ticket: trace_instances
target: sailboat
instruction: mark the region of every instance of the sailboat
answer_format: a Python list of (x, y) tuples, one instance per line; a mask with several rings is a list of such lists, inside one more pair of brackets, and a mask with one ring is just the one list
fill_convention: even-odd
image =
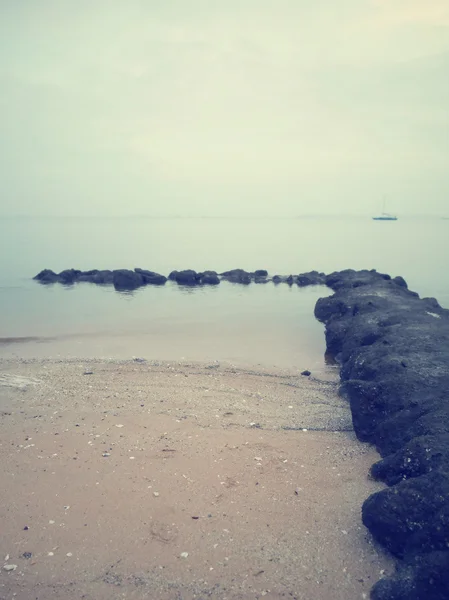
[(394, 221), (398, 220), (398, 217), (389, 213), (385, 212), (385, 200), (384, 198), (383, 205), (383, 210), (380, 216), (378, 216), (372, 217), (373, 220), (380, 221)]

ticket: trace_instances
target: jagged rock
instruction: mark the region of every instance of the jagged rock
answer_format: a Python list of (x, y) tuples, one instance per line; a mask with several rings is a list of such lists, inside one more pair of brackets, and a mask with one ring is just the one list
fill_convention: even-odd
[(163, 275), (151, 271), (140, 269), (141, 268), (136, 268), (133, 270), (142, 277), (144, 284), (151, 285), (164, 285), (168, 278)]
[(56, 273), (49, 269), (44, 269), (36, 275), (33, 279), (38, 281), (41, 283), (46, 284), (51, 283), (55, 283), (60, 281), (59, 277)]
[(324, 273), (320, 273), (317, 271), (311, 271), (311, 272), (299, 274), (296, 278), (296, 282), (298, 286), (303, 287), (313, 285), (323, 285), (326, 281), (326, 277)]

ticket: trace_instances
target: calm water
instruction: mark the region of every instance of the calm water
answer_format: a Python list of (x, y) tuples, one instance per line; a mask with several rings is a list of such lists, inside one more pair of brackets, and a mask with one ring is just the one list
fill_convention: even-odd
[(157, 359), (228, 360), (244, 363), (319, 369), (323, 364), (324, 344), (322, 326), (313, 319), (313, 308), (317, 298), (327, 293), (325, 288), (300, 289), (296, 287), (265, 285), (240, 286), (224, 283), (216, 288), (184, 289), (170, 283), (162, 288), (148, 286), (130, 294), (117, 293), (112, 288), (81, 284), (66, 288), (62, 286), (41, 286), (30, 279), (44, 267), (57, 271), (67, 268), (145, 268), (167, 274), (172, 270), (186, 268), (224, 270), (239, 267), (249, 270), (265, 267), (272, 274), (290, 274), (315, 269), (326, 272), (347, 268), (371, 268), (405, 277), (411, 287), (423, 296), (435, 296), (445, 306), (449, 306), (449, 280), (445, 260), (449, 252), (449, 221), (408, 219), (382, 223), (360, 218), (332, 219), (187, 219), (114, 218), (35, 219), (0, 219), (0, 337), (41, 337), (40, 341), (0, 345), (0, 356), (97, 356), (127, 358), (135, 356)]

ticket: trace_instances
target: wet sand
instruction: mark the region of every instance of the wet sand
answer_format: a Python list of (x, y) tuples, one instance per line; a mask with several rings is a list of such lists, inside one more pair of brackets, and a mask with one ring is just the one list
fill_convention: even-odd
[[(156, 598), (167, 599), (282, 599), (354, 600), (368, 597), (373, 582), (392, 568), (391, 561), (376, 549), (360, 519), (361, 503), (380, 486), (367, 478), (368, 469), (377, 456), (372, 448), (355, 441), (347, 403), (337, 396), (336, 376), (317, 381), (286, 370), (241, 369), (225, 364), (89, 361), (1, 361), (0, 366), (0, 474), (1, 478), (0, 599), (80, 599), (95, 600)], [(17, 566), (6, 572), (4, 565)]]

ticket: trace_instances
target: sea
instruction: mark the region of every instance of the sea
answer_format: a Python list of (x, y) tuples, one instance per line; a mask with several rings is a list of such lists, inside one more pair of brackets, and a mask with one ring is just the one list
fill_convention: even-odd
[(223, 282), (217, 287), (186, 288), (169, 281), (164, 287), (146, 286), (131, 293), (118, 292), (112, 287), (81, 283), (71, 286), (41, 285), (32, 279), (41, 269), (50, 268), (57, 272), (67, 268), (89, 269), (142, 268), (168, 275), (174, 269), (215, 270), (219, 272), (235, 268), (248, 270), (267, 269), (270, 275), (286, 275), (315, 270), (327, 273), (348, 268), (371, 269), (404, 277), (412, 290), (423, 296), (435, 296), (443, 306), (449, 307), (449, 273), (446, 265), (449, 252), (449, 220), (430, 218), (401, 218), (397, 221), (377, 222), (368, 217), (227, 218), (81, 217), (5, 217), (0, 219), (0, 357), (37, 358), (88, 358), (226, 362), (238, 365), (321, 371), (325, 364), (324, 327), (314, 319), (313, 310), (317, 299), (331, 293), (327, 288), (264, 284), (239, 285)]

